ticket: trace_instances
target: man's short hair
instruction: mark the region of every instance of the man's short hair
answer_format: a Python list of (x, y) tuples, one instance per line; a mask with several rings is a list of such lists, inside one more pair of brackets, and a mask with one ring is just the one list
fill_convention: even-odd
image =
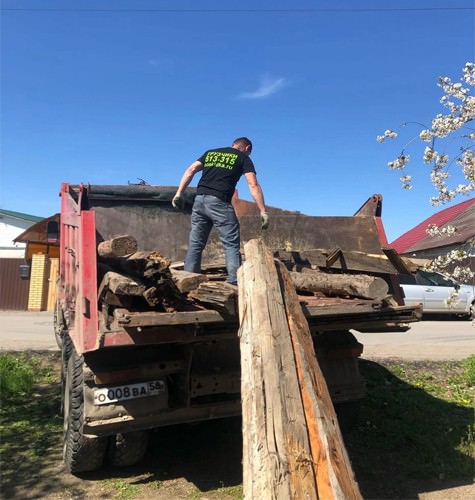
[(252, 151), (252, 144), (251, 140), (246, 137), (242, 137), (235, 139), (233, 142), (233, 146), (237, 144), (238, 145), (245, 147), (250, 146), (250, 151)]

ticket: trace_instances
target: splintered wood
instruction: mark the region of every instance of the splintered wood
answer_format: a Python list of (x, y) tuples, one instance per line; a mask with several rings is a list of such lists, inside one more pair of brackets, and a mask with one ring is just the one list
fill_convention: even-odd
[(336, 416), (326, 384), (315, 356), (310, 332), (290, 276), (284, 265), (276, 261), (261, 240), (251, 240), (244, 247), (246, 260), (239, 270), (239, 306), (242, 379), (241, 383), (243, 426), (243, 486), (245, 499), (325, 499), (361, 499), (343, 442)]

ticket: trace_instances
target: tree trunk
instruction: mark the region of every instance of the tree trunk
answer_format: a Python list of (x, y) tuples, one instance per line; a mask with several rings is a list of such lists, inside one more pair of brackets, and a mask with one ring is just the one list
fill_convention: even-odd
[(291, 272), (290, 274), (295, 287), (298, 290), (313, 292), (319, 291), (329, 295), (351, 296), (372, 299), (384, 299), (388, 294), (389, 288), (387, 283), (381, 278), (367, 275), (357, 274), (332, 274), (306, 269), (301, 272)]

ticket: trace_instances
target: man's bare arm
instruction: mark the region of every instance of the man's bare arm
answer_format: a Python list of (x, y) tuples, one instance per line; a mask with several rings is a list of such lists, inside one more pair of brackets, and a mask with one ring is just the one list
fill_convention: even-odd
[(245, 175), (249, 188), (251, 194), (257, 205), (259, 209), (261, 214), (266, 212), (263, 192), (261, 187), (258, 181), (255, 173), (249, 172), (250, 173), (245, 173)]
[(199, 161), (195, 161), (187, 168), (182, 177), (176, 194), (178, 195), (182, 193), (188, 186), (192, 180), (195, 174), (203, 169), (203, 164)]

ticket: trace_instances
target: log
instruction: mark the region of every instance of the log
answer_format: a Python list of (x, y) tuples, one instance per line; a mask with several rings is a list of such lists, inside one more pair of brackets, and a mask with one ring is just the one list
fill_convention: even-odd
[(165, 257), (158, 251), (138, 251), (128, 256), (104, 258), (104, 263), (113, 268), (119, 269), (128, 275), (142, 279), (150, 279), (154, 280), (159, 279), (160, 275), (165, 273), (169, 277), (170, 273), (169, 267), (171, 262), (169, 258)]
[(211, 281), (207, 282), (201, 283), (197, 289), (192, 291), (188, 295), (188, 297), (193, 298), (207, 307), (213, 309), (215, 309), (226, 314), (234, 316), (237, 312), (237, 289), (236, 287), (225, 282)]
[(145, 252), (147, 251), (139, 251), (141, 252), (136, 252), (125, 259), (121, 260), (121, 267), (132, 274), (141, 277), (152, 279), (157, 278), (157, 276), (168, 270), (171, 260), (168, 258), (163, 256), (157, 251)]
[(98, 245), (97, 249), (98, 255), (105, 258), (125, 256), (137, 252), (137, 243), (136, 239), (132, 236), (126, 235), (121, 235), (108, 240), (103, 241)]
[(197, 273), (193, 273), (181, 270), (170, 268), (172, 278), (176, 285), (178, 289), (181, 293), (187, 293), (198, 288), (201, 283), (208, 280), (210, 278), (205, 275)]
[(238, 272), (241, 361), (241, 388), (243, 423), (243, 497), (250, 499), (290, 498), (295, 499), (362, 499), (353, 477), (327, 387), (316, 360), (309, 330), (290, 277), (282, 264), (277, 269), (271, 253), (260, 240), (251, 240), (244, 247), (246, 260)]
[(333, 274), (316, 271), (309, 269), (303, 269), (302, 272), (291, 272), (290, 275), (296, 289), (308, 292), (322, 292), (327, 295), (337, 295), (350, 296), (371, 299), (384, 299), (388, 294), (389, 288), (387, 283), (381, 278), (367, 275), (357, 274)]
[(111, 271), (105, 273), (98, 290), (98, 299), (102, 300), (105, 294), (108, 290), (117, 295), (141, 296), (147, 288), (144, 284), (124, 275)]

